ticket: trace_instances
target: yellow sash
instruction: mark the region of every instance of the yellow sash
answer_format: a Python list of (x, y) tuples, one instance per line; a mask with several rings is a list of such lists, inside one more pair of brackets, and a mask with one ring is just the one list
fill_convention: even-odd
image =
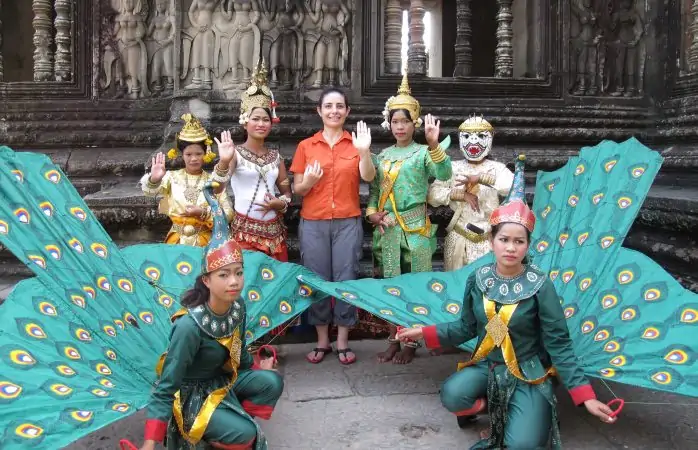
[(393, 166), (390, 160), (382, 160), (383, 179), (380, 186), (381, 194), (378, 205), (378, 212), (384, 211), (385, 204), (389, 198), (396, 219), (401, 228), (408, 233), (418, 233), (426, 237), (431, 237), (431, 223), (425, 209), (425, 225), (417, 228), (408, 228), (402, 217), (398, 211), (393, 190), (396, 181), (404, 161), (396, 161)]
[(475, 364), (481, 361), (494, 350), (495, 347), (501, 347), (502, 354), (506, 365), (512, 375), (524, 382), (535, 385), (540, 384), (546, 380), (549, 376), (555, 376), (558, 372), (551, 366), (544, 375), (538, 378), (530, 380), (525, 378), (520, 369), (516, 356), (512, 341), (508, 331), (508, 325), (514, 312), (519, 303), (503, 305), (498, 313), (495, 311), (496, 303), (483, 296), (484, 307), (488, 323), (485, 328), (486, 330), (486, 335), (476, 352), (469, 361), (458, 364), (458, 370)]
[[(193, 424), (188, 434), (185, 430), (183, 419), (180, 390), (174, 394), (173, 413), (180, 432), (183, 438), (193, 445), (195, 445), (201, 440), (213, 413), (220, 404), (234, 384), (237, 378), (237, 367), (234, 367), (232, 362), (236, 360), (239, 362), (242, 343), (239, 328), (237, 328), (232, 336), (216, 339), (218, 343), (224, 346), (229, 352), (229, 359), (226, 361), (225, 368), (232, 370), (231, 380), (227, 385), (213, 391), (208, 395), (196, 416)], [(162, 368), (167, 352), (164, 352), (161, 356), (156, 368), (157, 375), (161, 376)], [(187, 309), (181, 309), (171, 317), (172, 321), (188, 313)]]

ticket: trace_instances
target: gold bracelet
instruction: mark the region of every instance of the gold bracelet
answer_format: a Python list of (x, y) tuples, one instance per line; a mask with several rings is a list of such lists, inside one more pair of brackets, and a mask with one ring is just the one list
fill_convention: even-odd
[(214, 170), (215, 174), (222, 178), (224, 178), (228, 175), (228, 171), (227, 169), (225, 170), (221, 169), (220, 165), (219, 164), (221, 163), (217, 163), (214, 167)]
[(279, 184), (282, 186), (288, 186), (290, 185), (290, 181), (287, 177), (286, 179), (280, 182)]
[(373, 207), (367, 207), (366, 209), (365, 216), (368, 220), (368, 216), (369, 216), (378, 212), (377, 208)]
[(438, 164), (442, 162), (446, 159), (447, 155), (446, 154), (443, 150), (440, 144), (434, 149), (428, 149), (430, 157), (435, 164)]
[(457, 188), (452, 190), (450, 196), (450, 200), (455, 201), (463, 201), (465, 190), (461, 188)]
[(494, 185), (496, 180), (494, 175), (493, 174), (485, 173), (487, 174), (482, 174), (479, 176), (479, 180), (480, 184), (486, 185), (488, 186), (492, 186)]
[(148, 177), (146, 181), (146, 187), (150, 189), (156, 189), (161, 185), (161, 181), (157, 183), (153, 183), (150, 179), (150, 177)]

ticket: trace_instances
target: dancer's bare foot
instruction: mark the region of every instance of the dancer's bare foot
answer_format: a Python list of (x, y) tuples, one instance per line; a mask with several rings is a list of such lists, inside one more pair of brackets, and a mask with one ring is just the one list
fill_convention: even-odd
[(416, 350), (417, 349), (413, 347), (405, 346), (401, 352), (395, 355), (393, 359), (393, 364), (407, 364), (411, 363), (415, 356)]
[(480, 431), (480, 438), (483, 439), (489, 439), (490, 437), (490, 429), (488, 428)]
[(382, 352), (377, 355), (379, 363), (385, 363), (391, 361), (399, 351), (400, 351), (401, 347), (399, 343), (391, 343), (386, 351)]

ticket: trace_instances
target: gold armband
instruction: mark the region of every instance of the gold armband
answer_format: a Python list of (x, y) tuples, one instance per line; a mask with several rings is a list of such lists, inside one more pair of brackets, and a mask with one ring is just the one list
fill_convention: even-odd
[(464, 199), (465, 190), (461, 188), (456, 188), (458, 189), (453, 189), (450, 194), (450, 200), (455, 201), (463, 201)]
[(290, 180), (287, 178), (285, 179), (279, 183), (279, 185), (284, 186), (289, 186), (290, 184)]
[(429, 154), (432, 161), (436, 164), (443, 162), (446, 158), (447, 156), (445, 152), (443, 150), (440, 144), (434, 149), (429, 148)]
[(493, 174), (485, 173), (487, 174), (483, 174), (479, 175), (479, 180), (480, 184), (486, 185), (488, 186), (492, 186), (495, 184), (496, 180), (495, 176)]

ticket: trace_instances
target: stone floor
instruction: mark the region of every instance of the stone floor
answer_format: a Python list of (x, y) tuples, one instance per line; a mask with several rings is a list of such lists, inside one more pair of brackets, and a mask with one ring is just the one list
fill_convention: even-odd
[[(412, 365), (404, 366), (376, 363), (372, 356), (385, 345), (379, 341), (359, 341), (351, 344), (358, 355), (357, 363), (348, 367), (341, 366), (333, 355), (318, 365), (309, 365), (303, 357), (310, 346), (303, 343), (280, 346), (281, 363), (280, 369), (285, 379), (285, 391), (271, 420), (261, 424), (268, 437), (270, 449), (318, 450), (347, 449), (447, 449), (466, 448), (476, 441), (478, 430), (487, 426), (484, 419), (470, 429), (462, 430), (458, 428), (454, 417), (441, 407), (438, 395), (439, 385), (453, 370), (459, 355), (429, 356), (423, 350)], [(645, 390), (615, 385), (611, 388), (628, 403), (616, 425), (605, 425), (588, 415), (583, 408), (575, 408), (564, 390), (559, 390), (561, 429), (565, 449), (683, 449), (698, 448), (698, 400)], [(119, 438), (127, 438), (140, 445), (142, 439), (143, 415), (139, 413), (87, 437), (66, 448), (73, 450), (117, 450)], [(608, 400), (613, 397), (608, 388), (598, 382), (594, 384), (601, 399)], [(654, 403), (649, 405), (629, 402)]]

